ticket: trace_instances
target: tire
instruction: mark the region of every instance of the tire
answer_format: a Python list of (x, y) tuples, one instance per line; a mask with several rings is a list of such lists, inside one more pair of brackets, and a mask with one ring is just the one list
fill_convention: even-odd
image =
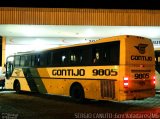
[(19, 81), (15, 81), (14, 86), (14, 90), (18, 93), (20, 93), (20, 85)]
[(84, 95), (84, 91), (82, 86), (79, 84), (78, 85), (74, 85), (72, 86), (70, 91), (70, 95), (73, 100), (77, 102), (83, 102), (85, 97)]

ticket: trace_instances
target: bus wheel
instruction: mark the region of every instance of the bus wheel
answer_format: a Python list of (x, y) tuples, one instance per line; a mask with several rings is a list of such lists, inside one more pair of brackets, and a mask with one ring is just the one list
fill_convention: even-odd
[(18, 80), (17, 79), (14, 83), (14, 89), (18, 94), (20, 91), (20, 84)]
[(79, 84), (74, 84), (76, 85), (72, 85), (70, 91), (70, 95), (73, 100), (77, 102), (83, 102), (85, 97), (84, 95), (84, 91), (82, 86)]

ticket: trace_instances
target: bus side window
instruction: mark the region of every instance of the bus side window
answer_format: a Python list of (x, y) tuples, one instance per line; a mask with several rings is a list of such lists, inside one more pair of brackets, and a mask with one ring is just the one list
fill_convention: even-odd
[(36, 60), (35, 65), (39, 67), (40, 65), (40, 55), (38, 55), (40, 54), (36, 55), (35, 60), (35, 62)]
[(32, 55), (31, 58), (31, 66), (34, 67), (35, 65), (35, 55)]
[(69, 50), (68, 49), (65, 49), (61, 50), (61, 60), (60, 65), (63, 66), (69, 66), (70, 65), (69, 58)]
[(60, 66), (62, 61), (62, 53), (59, 51), (55, 51), (52, 56), (52, 62), (53, 66)]
[(21, 67), (25, 66), (25, 56), (23, 55), (21, 56), (20, 57), (20, 65)]
[(85, 50), (84, 53), (82, 47), (81, 49), (79, 48), (76, 49), (71, 49), (70, 56), (69, 55), (70, 59), (70, 65), (73, 66), (80, 66), (84, 65), (82, 64), (83, 60), (83, 57), (85, 53)]
[[(94, 58), (92, 59), (93, 65), (98, 65), (102, 64), (102, 49), (101, 47), (100, 49), (98, 45), (96, 48), (93, 48), (93, 53), (92, 51), (93, 55), (92, 57)], [(97, 48), (97, 47), (98, 47), (99, 48)]]
[(106, 65), (110, 65), (111, 62), (110, 61), (111, 57), (110, 59), (110, 52), (107, 48), (106, 50), (105, 48), (103, 56), (105, 58), (103, 58), (105, 66)]
[(81, 65), (85, 66), (89, 66), (92, 65), (92, 48), (89, 46), (84, 46), (82, 49), (82, 54), (79, 56), (83, 59), (81, 61)]
[(75, 50), (72, 50), (69, 57), (71, 67), (72, 65), (76, 65), (77, 63), (77, 59), (78, 61), (77, 57), (78, 59), (77, 54)]
[(19, 67), (20, 63), (20, 56), (15, 56), (15, 58), (14, 63), (15, 67)]
[(47, 53), (46, 52), (39, 55), (39, 66), (43, 67), (46, 66), (47, 66), (47, 60), (46, 56), (47, 58)]
[(48, 52), (47, 53), (47, 58), (46, 56), (47, 60), (47, 66), (52, 66), (52, 57), (53, 59), (52, 52), (50, 51)]
[(70, 57), (71, 65), (76, 65), (77, 63), (77, 58), (75, 54), (75, 53), (71, 54)]
[(25, 66), (31, 66), (31, 55), (26, 55), (26, 61)]
[(66, 55), (62, 55), (61, 59), (62, 65), (66, 65), (65, 66), (68, 64), (68, 59)]
[(103, 48), (103, 64), (106, 65), (118, 65), (119, 63), (119, 53), (120, 49), (119, 51), (120, 45), (119, 47), (119, 42), (113, 42), (111, 43), (106, 43)]
[(99, 54), (100, 56), (99, 52), (95, 52), (97, 53), (94, 53), (93, 63), (96, 64), (98, 64), (100, 61), (99, 57), (100, 59)]

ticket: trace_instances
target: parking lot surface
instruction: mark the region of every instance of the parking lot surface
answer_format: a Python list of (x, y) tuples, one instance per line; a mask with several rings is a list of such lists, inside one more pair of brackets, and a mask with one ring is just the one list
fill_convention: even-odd
[(122, 102), (100, 101), (91, 100), (84, 103), (79, 103), (75, 102), (68, 97), (51, 95), (45, 95), (26, 92), (25, 92), (18, 94), (13, 91), (0, 91), (0, 118), (5, 119), (61, 119), (82, 118), (107, 118), (114, 119), (112, 118), (119, 119), (125, 119), (123, 118), (129, 119), (127, 118), (134, 119), (140, 118), (148, 119), (146, 118), (159, 119), (160, 117), (160, 94), (156, 94), (156, 96), (142, 100), (131, 100)]

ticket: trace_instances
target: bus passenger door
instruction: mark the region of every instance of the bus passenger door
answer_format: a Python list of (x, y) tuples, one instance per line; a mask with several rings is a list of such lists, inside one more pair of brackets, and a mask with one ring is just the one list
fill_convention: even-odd
[(6, 77), (8, 80), (11, 76), (13, 71), (13, 64), (11, 62), (7, 62), (6, 65)]

